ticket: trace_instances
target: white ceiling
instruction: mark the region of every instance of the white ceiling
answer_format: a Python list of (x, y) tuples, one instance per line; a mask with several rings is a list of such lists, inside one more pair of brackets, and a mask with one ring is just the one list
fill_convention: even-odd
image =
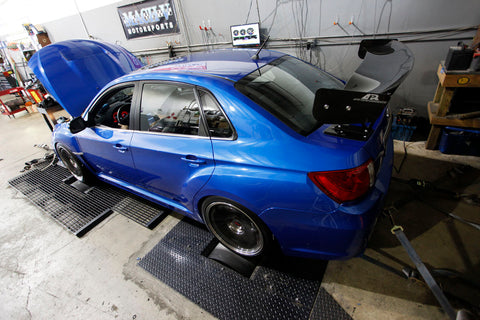
[(0, 12), (2, 12), (2, 19), (0, 19), (0, 39), (10, 41), (18, 39), (25, 38), (27, 35), (22, 26), (24, 23), (41, 24), (45, 22), (52, 21), (77, 14), (78, 11), (83, 12), (108, 5), (120, 1), (116, 0), (29, 0), (0, 0)]

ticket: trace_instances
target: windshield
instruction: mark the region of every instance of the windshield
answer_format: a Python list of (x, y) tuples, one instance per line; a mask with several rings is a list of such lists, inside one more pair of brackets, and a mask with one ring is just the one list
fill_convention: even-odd
[(312, 113), (315, 96), (316, 91), (321, 88), (343, 89), (343, 83), (317, 68), (305, 62), (290, 56), (284, 56), (257, 70), (246, 76), (237, 82), (235, 86), (238, 90), (286, 124), (295, 131), (303, 135), (307, 135), (317, 129), (318, 125)]

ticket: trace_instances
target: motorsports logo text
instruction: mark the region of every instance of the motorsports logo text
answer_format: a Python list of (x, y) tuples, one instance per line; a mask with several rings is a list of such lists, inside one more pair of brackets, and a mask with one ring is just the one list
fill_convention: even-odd
[(176, 20), (175, 13), (171, 0), (154, 0), (152, 1), (145, 1), (117, 8), (127, 39), (156, 35), (160, 35), (174, 33), (178, 33), (179, 31), (178, 25)]

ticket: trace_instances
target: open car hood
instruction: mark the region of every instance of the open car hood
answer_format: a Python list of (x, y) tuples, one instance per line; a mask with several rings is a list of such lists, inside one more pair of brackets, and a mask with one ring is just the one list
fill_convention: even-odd
[(29, 62), (29, 66), (46, 89), (62, 106), (73, 117), (80, 116), (89, 103), (106, 84), (119, 77), (142, 67), (142, 63), (131, 53), (125, 49), (117, 45), (91, 40), (68, 40), (49, 45), (41, 49), (32, 56)]

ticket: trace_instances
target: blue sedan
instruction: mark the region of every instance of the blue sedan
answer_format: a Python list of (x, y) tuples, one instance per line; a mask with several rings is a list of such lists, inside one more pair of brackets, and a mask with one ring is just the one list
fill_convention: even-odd
[(393, 148), (389, 132), (390, 118), (384, 104), (378, 103), (380, 95), (370, 94), (352, 100), (375, 100), (380, 107), (374, 117), (361, 126), (361, 121), (350, 121), (349, 128), (323, 121), (318, 114), (334, 107), (319, 98), (319, 91), (342, 92), (346, 84), (310, 64), (285, 54), (267, 50), (231, 49), (192, 54), (143, 68), (137, 59), (122, 48), (90, 40), (71, 40), (45, 47), (31, 59), (30, 66), (48, 90), (74, 118), (55, 127), (52, 143), (60, 159), (78, 180), (100, 179), (167, 207), (205, 224), (220, 242), (233, 251), (243, 256), (257, 256), (278, 245), (285, 255), (324, 259), (349, 258), (362, 253), (382, 206), (391, 178)]

